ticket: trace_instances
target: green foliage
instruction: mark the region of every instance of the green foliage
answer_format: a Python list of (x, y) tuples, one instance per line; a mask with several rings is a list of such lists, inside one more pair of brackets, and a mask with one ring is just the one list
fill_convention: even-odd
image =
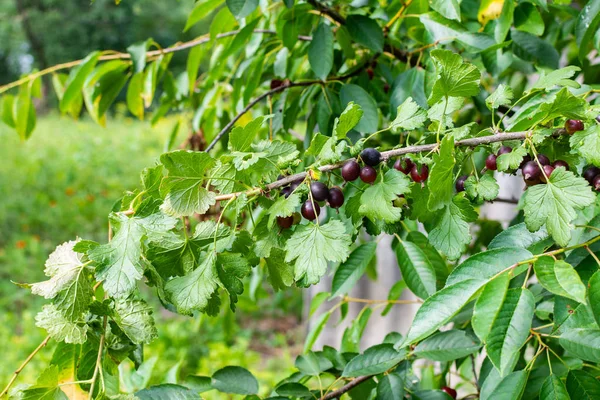
[[(598, 7), (587, 5), (578, 16), (563, 3), (471, 2), (358, 3), (292, 2), (264, 4), (255, 0), (199, 1), (190, 14), (185, 30), (210, 16), (208, 35), (162, 50), (151, 40), (133, 42), (126, 53), (93, 52), (66, 75), (53, 76), (61, 112), (77, 116), (84, 104), (93, 121), (104, 125), (114, 102), (127, 84), (127, 108), (138, 119), (150, 114), (154, 125), (169, 113), (180, 114), (158, 165), (143, 172), (141, 188), (125, 194), (109, 213), (109, 239), (73, 240), (59, 246), (46, 262), (47, 281), (23, 286), (51, 301), (35, 318), (53, 339), (81, 349), (72, 359), (74, 386), (98, 399), (134, 394), (141, 398), (195, 398), (209, 390), (255, 399), (275, 393), (285, 398), (320, 396), (337, 389), (359, 399), (394, 398), (408, 392), (414, 398), (449, 398), (441, 389), (451, 368), (459, 371), (466, 386), (472, 376), (480, 399), (519, 399), (525, 396), (595, 398), (599, 383), (589, 372), (599, 363), (598, 297), (596, 195), (583, 173), (586, 164), (597, 164), (597, 88), (591, 85), (593, 72), (584, 60), (595, 42)], [(241, 366), (220, 366), (180, 382), (174, 369), (163, 382), (150, 382), (156, 358), (144, 359), (141, 344), (149, 344), (158, 336), (152, 302), (144, 300), (148, 286), (166, 309), (196, 318), (217, 317), (215, 321), (231, 321), (234, 310), (256, 304), (259, 296), (314, 285), (336, 267), (331, 290), (317, 295), (311, 305), (311, 315), (333, 297), (338, 303), (315, 317), (293, 374), (264, 391), (253, 373)], [(516, 172), (527, 155), (540, 166), (544, 155), (569, 162), (531, 180), (519, 203), (522, 211), (509, 228), (478, 219), (481, 204), (497, 199), (500, 189), (492, 171)], [(387, 300), (357, 299), (347, 295), (365, 273), (371, 274), (379, 235), (390, 234), (404, 280), (393, 285)], [(423, 300), (405, 337), (392, 331), (381, 342), (360, 353), (360, 340), (377, 306), (401, 306), (404, 288)], [(31, 136), (37, 120), (33, 98), (41, 94), (35, 74), (3, 88), (2, 120), (24, 140)], [(346, 328), (339, 348), (311, 349), (336, 308), (343, 321), (352, 302), (364, 304), (358, 316)], [(53, 362), (33, 386), (18, 389), (21, 397), (66, 397)], [(353, 158), (362, 163), (361, 180), (340, 176), (336, 170)], [(342, 188), (344, 201), (314, 189), (314, 181)], [(185, 72), (170, 64), (172, 54), (189, 49)], [(585, 128), (565, 139), (565, 119), (580, 119)], [(173, 152), (177, 133), (184, 126), (192, 135)], [(420, 357), (430, 361), (417, 378), (412, 370)], [(574, 64), (552, 72), (563, 58)], [(527, 83), (537, 68), (541, 71), (536, 84)], [(481, 366), (474, 355), (485, 351), (487, 357)], [(373, 157), (357, 156), (368, 146)], [(465, 173), (464, 190), (455, 181)], [(136, 367), (124, 374), (130, 359)]]

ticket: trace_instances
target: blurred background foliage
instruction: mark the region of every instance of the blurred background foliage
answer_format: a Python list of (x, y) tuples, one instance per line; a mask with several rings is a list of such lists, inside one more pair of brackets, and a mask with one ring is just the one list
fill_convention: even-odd
[[(34, 318), (43, 301), (10, 282), (31, 282), (42, 279), (45, 259), (56, 245), (80, 235), (89, 240), (104, 241), (107, 233), (107, 216), (115, 201), (127, 190), (139, 186), (139, 171), (155, 162), (163, 150), (176, 121), (168, 118), (154, 126), (129, 118), (124, 105), (117, 105), (116, 114), (104, 129), (86, 118), (78, 121), (52, 114), (39, 116), (36, 138), (23, 143), (7, 125), (0, 124), (0, 266), (0, 351), (3, 355), (0, 376), (4, 382), (46, 334), (35, 326)], [(92, 2), (78, 0), (0, 0), (0, 84), (9, 82), (33, 70), (84, 57), (92, 49), (109, 49), (123, 51), (131, 44), (151, 37), (162, 46), (190, 39), (208, 31), (208, 24), (198, 24), (184, 34), (183, 28), (194, 1), (129, 0), (117, 6), (113, 0), (96, 0)], [(253, 298), (242, 297), (235, 315), (226, 310), (227, 318), (187, 318), (173, 314), (154, 304), (160, 338), (144, 349), (148, 365), (145, 378), (152, 384), (173, 381), (177, 375), (210, 374), (227, 365), (254, 366), (262, 387), (272, 386), (291, 372), (294, 358), (301, 350), (303, 332), (299, 325), (302, 303), (300, 291), (270, 293), (261, 286), (262, 277), (256, 276), (247, 289)], [(51, 357), (52, 349), (46, 349), (24, 370), (18, 382), (31, 382)], [(176, 55), (171, 64), (176, 69), (185, 70), (185, 53), (180, 60)], [(122, 377), (126, 383), (133, 369), (123, 366)], [(179, 131), (178, 142), (183, 141), (188, 133)], [(51, 102), (56, 101), (52, 91), (44, 99)]]

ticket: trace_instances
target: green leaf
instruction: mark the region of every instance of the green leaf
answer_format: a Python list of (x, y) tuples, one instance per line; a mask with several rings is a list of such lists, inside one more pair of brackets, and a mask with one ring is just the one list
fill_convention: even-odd
[(347, 260), (338, 267), (335, 273), (332, 281), (331, 298), (338, 296), (346, 295), (354, 286), (363, 275), (372, 259), (375, 255), (377, 245), (376, 242), (369, 242), (361, 245), (351, 252)]
[(377, 388), (377, 400), (403, 400), (405, 397), (404, 381), (405, 381), (401, 375), (397, 373), (391, 373), (385, 375), (379, 380)]
[(251, 267), (248, 261), (242, 254), (236, 253), (222, 253), (217, 255), (217, 267), (219, 279), (229, 295), (230, 299), (230, 307), (232, 311), (235, 311), (238, 295), (242, 294), (244, 290), (244, 286), (242, 279), (250, 274), (251, 270)]
[(461, 16), (460, 9), (460, 5), (458, 0), (433, 0), (429, 2), (432, 9), (438, 12), (443, 16), (451, 20), (455, 20), (460, 22)]
[(274, 224), (277, 217), (287, 217), (291, 215), (300, 207), (301, 199), (300, 194), (296, 193), (293, 193), (286, 198), (285, 196), (280, 196), (274, 204), (269, 208), (268, 212), (269, 216), (268, 225), (271, 228)]
[(504, 273), (489, 281), (484, 287), (480, 295), (475, 304), (474, 310), (471, 322), (473, 330), (482, 342), (486, 342), (488, 336), (504, 302), (510, 280), (510, 276), (506, 273)]
[(418, 310), (411, 326), (403, 342), (395, 344), (397, 348), (412, 344), (421, 340), (427, 337), (447, 323), (469, 302), (471, 298), (486, 282), (480, 279), (468, 279), (457, 283), (448, 285), (428, 298), (421, 306)]
[(114, 60), (102, 64), (95, 69), (85, 80), (83, 88), (83, 98), (88, 112), (94, 121), (104, 127), (106, 123), (106, 118), (105, 113), (115, 100), (128, 80), (130, 73), (127, 72), (130, 66), (126, 62), (119, 60)]
[(212, 386), (221, 392), (245, 395), (258, 394), (258, 382), (254, 376), (249, 371), (244, 368), (236, 366), (228, 366), (221, 369), (214, 373), (212, 377)]
[(538, 80), (531, 89), (542, 89), (547, 91), (551, 89), (555, 86), (571, 86), (575, 85), (579, 86), (579, 84), (569, 78), (573, 77), (575, 73), (581, 70), (581, 68), (574, 66), (568, 66), (560, 69), (547, 72), (544, 70), (540, 70), (540, 76)]
[(259, 0), (226, 0), (227, 6), (233, 15), (237, 18), (244, 18), (253, 12), (258, 6)]
[(488, 249), (493, 249), (505, 247), (515, 247), (528, 249), (542, 242), (548, 238), (548, 234), (545, 228), (543, 227), (534, 232), (530, 232), (527, 228), (526, 224), (524, 222), (511, 226), (499, 234), (492, 240), (488, 246)]
[(426, 236), (420, 232), (416, 231), (411, 231), (406, 235), (406, 240), (416, 244), (421, 250), (435, 271), (437, 285), (437, 289), (441, 289), (444, 285), (451, 270), (446, 262), (435, 248), (431, 244)]
[(430, 105), (434, 104), (444, 97), (469, 97), (479, 94), (480, 71), (475, 66), (469, 63), (465, 63), (459, 55), (447, 50), (432, 50), (431, 55), (436, 62), (437, 78), (433, 87), (431, 96), (428, 101)]
[(499, 186), (495, 179), (494, 179), (493, 175), (486, 174), (481, 176), (478, 181), (474, 176), (470, 176), (465, 182), (465, 190), (468, 195), (473, 199), (480, 200), (494, 200), (498, 196), (499, 190)]
[(36, 112), (31, 93), (32, 81), (29, 82), (20, 86), (18, 94), (13, 103), (13, 114), (15, 125), (15, 129), (23, 141), (29, 138), (36, 124)]
[(333, 44), (334, 38), (330, 26), (322, 22), (318, 26), (313, 35), (313, 37), (308, 49), (308, 57), (311, 68), (317, 77), (322, 80), (325, 80), (333, 67)]
[(391, 107), (396, 109), (410, 97), (414, 99), (417, 104), (422, 107), (427, 107), (427, 101), (424, 86), (424, 78), (425, 74), (423, 69), (419, 68), (412, 68), (399, 74), (394, 81), (390, 98)]
[(317, 354), (311, 351), (310, 350), (307, 354), (301, 355), (296, 358), (295, 365), (298, 370), (302, 373), (306, 375), (315, 376), (319, 375), (320, 373), (333, 367), (331, 361), (321, 354)]
[(546, 41), (532, 34), (514, 29), (511, 29), (511, 36), (513, 43), (513, 51), (516, 56), (526, 61), (528, 61), (551, 68), (558, 69), (559, 61), (559, 54), (553, 45)]
[(427, 114), (417, 103), (413, 101), (412, 97), (408, 97), (402, 104), (397, 107), (396, 118), (391, 122), (390, 127), (393, 133), (403, 129), (408, 130), (418, 129), (422, 127), (427, 118)]
[[(261, 17), (259, 16), (250, 22), (243, 28), (240, 31), (236, 36), (222, 56), (223, 58), (227, 58), (231, 55), (236, 53), (245, 46), (252, 36), (257, 26), (260, 21)], [(286, 51), (288, 50), (284, 48)]]
[(596, 272), (591, 277), (588, 282), (588, 302), (592, 311), (596, 323), (600, 325), (600, 272)]
[(269, 257), (265, 259), (269, 274), (268, 278), (275, 291), (282, 290), (292, 285), (294, 281), (294, 276), (293, 265), (285, 262), (285, 253), (280, 249), (272, 249)]
[(440, 146), (439, 153), (434, 154), (433, 159), (434, 163), (430, 173), (428, 184), (430, 192), (429, 196), (428, 205), (429, 210), (433, 211), (441, 209), (452, 204), (452, 200), (454, 195), (454, 182), (453, 171), (455, 163), (454, 150), (454, 138), (448, 134), (442, 141)]
[(502, 379), (489, 395), (489, 397), (483, 397), (483, 387), (482, 390), (482, 394), (481, 399), (498, 400), (519, 400), (522, 398), (528, 378), (528, 371), (524, 370), (520, 370), (511, 373), (503, 378)]
[(133, 70), (135, 74), (143, 72), (146, 65), (146, 53), (147, 49), (151, 43), (151, 40), (147, 40), (147, 41), (135, 43), (127, 47), (127, 52), (130, 54), (133, 65)]
[[(20, 392), (19, 399), (28, 400), (68, 400), (68, 398), (58, 385), (59, 385), (59, 371), (57, 366), (53, 365), (42, 372), (37, 379), (36, 384), (25, 389)], [(11, 396), (12, 399), (15, 396)]]
[(0, 119), (7, 125), (12, 128), (16, 128), (16, 125), (13, 114), (13, 110), (15, 101), (15, 97), (12, 95), (3, 95), (0, 112)]
[(600, 5), (597, 1), (593, 1), (587, 3), (578, 16), (575, 28), (575, 33), (577, 46), (579, 49), (579, 59), (583, 62), (587, 56), (590, 45), (593, 41), (593, 38), (597, 31), (600, 24)]
[(180, 385), (172, 384), (161, 384), (159, 385), (151, 386), (135, 393), (135, 398), (142, 400), (158, 400), (162, 399), (177, 400), (201, 400), (201, 398), (196, 391)]
[(539, 37), (544, 33), (545, 25), (541, 15), (536, 6), (530, 3), (521, 3), (515, 8), (514, 15), (514, 22), (515, 28), (521, 31), (528, 32)]
[(184, 30), (184, 32), (191, 28), (194, 25), (218, 8), (218, 7), (224, 0), (204, 0), (196, 2), (194, 8), (188, 17)]
[(541, 387), (539, 396), (540, 400), (570, 400), (570, 397), (568, 393), (565, 385), (560, 378), (556, 374), (552, 374), (545, 379)]
[(49, 304), (44, 306), (41, 312), (39, 312), (35, 318), (37, 326), (46, 330), (53, 339), (60, 342), (64, 341), (67, 343), (80, 344), (85, 342), (88, 328), (87, 324), (78, 323), (68, 320), (60, 310), (54, 304)]
[(354, 129), (362, 133), (376, 132), (379, 124), (379, 117), (377, 105), (372, 96), (360, 86), (353, 84), (344, 84), (340, 92), (340, 98), (342, 106), (347, 106), (351, 101), (359, 105), (363, 112), (362, 118), (360, 120), (354, 127)]
[(359, 208), (359, 213), (367, 217), (373, 221), (381, 220), (388, 223), (392, 223), (400, 220), (401, 214), (401, 208), (394, 207), (393, 202), (399, 195), (407, 192), (410, 186), (410, 182), (407, 176), (400, 172), (394, 169), (390, 169), (385, 174), (380, 181), (368, 187), (362, 194), (360, 198), (361, 204)]
[(570, 329), (561, 334), (559, 341), (560, 345), (572, 355), (578, 358), (596, 363), (600, 362), (600, 329)]
[(194, 390), (198, 393), (202, 393), (208, 391), (213, 390), (211, 383), (211, 378), (207, 376), (195, 375), (190, 375), (186, 377), (184, 382), (186, 386)]
[(534, 270), (539, 282), (544, 288), (552, 293), (578, 301), (580, 303), (585, 303), (586, 295), (586, 288), (575, 269), (569, 264), (562, 260), (555, 260), (549, 256), (545, 256), (539, 258), (534, 264)]
[(136, 287), (137, 280), (141, 279), (144, 271), (146, 262), (142, 257), (142, 238), (170, 230), (175, 226), (177, 220), (160, 213), (146, 213), (143, 209), (130, 218), (122, 214), (111, 214), (109, 218), (114, 234), (112, 241), (106, 244), (98, 246), (88, 252), (88, 257), (96, 263), (96, 278), (103, 281), (103, 288), (112, 297), (124, 298), (129, 296)]
[(316, 284), (325, 273), (327, 268), (327, 261), (336, 262), (344, 262), (348, 256), (351, 242), (350, 237), (345, 231), (344, 225), (339, 220), (331, 220), (327, 224), (319, 225), (310, 223), (298, 226), (290, 238), (286, 241), (286, 262), (291, 262), (295, 260), (294, 267), (294, 276), (296, 281), (304, 278), (307, 284)]
[(547, 184), (530, 187), (526, 192), (524, 206), (525, 222), (529, 230), (534, 231), (539, 229), (545, 224), (549, 233), (559, 246), (567, 246), (571, 236), (570, 222), (576, 217), (576, 209), (581, 209), (595, 202), (595, 197), (587, 181), (580, 177), (576, 177), (572, 172), (560, 167), (555, 169), (551, 175)]
[(487, 106), (491, 110), (496, 109), (501, 106), (507, 106), (511, 104), (514, 96), (511, 87), (503, 84), (500, 84), (494, 92), (487, 97), (485, 101)]
[(499, 371), (501, 376), (505, 376), (511, 372), (515, 365), (520, 350), (527, 340), (530, 333), (535, 303), (534, 295), (527, 289), (518, 288), (520, 289), (509, 289), (502, 305), (493, 324), (490, 332), (486, 340), (486, 349), (488, 356), (494, 365)]
[(339, 117), (335, 119), (333, 131), (336, 139), (339, 140), (346, 138), (347, 133), (357, 125), (363, 116), (363, 112), (361, 107), (353, 102), (349, 102), (345, 109)]
[(527, 152), (525, 148), (520, 146), (513, 149), (510, 153), (506, 153), (502, 154), (497, 157), (497, 167), (499, 171), (504, 172), (510, 170), (515, 170), (519, 168), (522, 162), (525, 155), (527, 155)]
[(98, 61), (100, 55), (100, 51), (94, 51), (85, 57), (82, 62), (70, 71), (69, 76), (64, 85), (65, 90), (60, 100), (59, 105), (60, 110), (64, 113), (68, 111), (73, 103), (80, 97), (85, 81), (92, 72)]
[(278, 386), (275, 390), (279, 396), (302, 397), (312, 397), (310, 390), (304, 385), (296, 382), (288, 382)]
[(454, 269), (448, 278), (446, 284), (448, 285), (473, 278), (475, 277), (479, 279), (486, 280), (490, 279), (518, 263), (534, 257), (529, 251), (519, 248), (499, 248), (475, 254), (468, 258)]
[(165, 286), (165, 291), (173, 304), (177, 307), (177, 311), (182, 314), (190, 315), (195, 311), (202, 311), (208, 306), (209, 300), (217, 288), (220, 283), (216, 266), (216, 254), (212, 251), (200, 255), (201, 261), (197, 268), (188, 275), (174, 278), (167, 282)]
[(375, 52), (382, 52), (384, 45), (384, 35), (382, 30), (378, 23), (375, 20), (363, 15), (348, 15), (345, 26), (348, 30), (353, 40)]
[(402, 276), (408, 287), (414, 294), (423, 299), (427, 298), (436, 292), (436, 272), (424, 252), (414, 243), (407, 241), (399, 241), (394, 247), (399, 267), (402, 273)]
[(400, 362), (406, 357), (406, 351), (402, 349), (399, 351), (395, 350), (392, 344), (380, 344), (369, 348), (362, 354), (355, 357), (346, 365), (342, 374), (343, 377), (356, 377), (364, 375), (374, 375), (382, 373), (386, 371)]
[(121, 329), (134, 344), (149, 344), (158, 336), (152, 315), (152, 307), (142, 300), (131, 299), (126, 300), (120, 299), (115, 301), (114, 306), (114, 312), (113, 319)]
[(587, 372), (582, 370), (570, 370), (567, 376), (566, 384), (567, 390), (572, 400), (594, 400), (600, 398), (600, 383), (594, 376)]
[(583, 158), (590, 163), (600, 167), (600, 125), (593, 123), (582, 131), (575, 132), (569, 139), (572, 150), (573, 149)]
[(193, 213), (204, 214), (215, 202), (215, 194), (202, 186), (205, 177), (205, 173), (215, 165), (215, 161), (206, 153), (202, 152), (180, 151), (173, 151), (175, 152), (166, 153), (161, 156), (161, 162), (168, 172), (167, 176), (163, 178), (160, 188), (161, 195), (164, 199), (161, 209), (168, 214), (176, 217), (180, 217), (195, 214)]
[(143, 72), (134, 74), (129, 83), (127, 91), (126, 99), (128, 108), (130, 112), (141, 120), (144, 115), (144, 103), (142, 95), (143, 89), (143, 84), (144, 76)]
[(311, 350), (331, 315), (331, 312), (326, 312), (321, 314), (318, 319), (311, 324), (311, 328), (306, 336), (304, 347), (304, 351), (305, 353)]
[(259, 131), (262, 125), (266, 118), (261, 116), (247, 123), (244, 127), (238, 126), (232, 130), (229, 136), (229, 142), (228, 147), (230, 151), (239, 151), (244, 152), (250, 150), (252, 143)]
[(429, 239), (432, 245), (450, 259), (454, 260), (459, 258), (466, 246), (471, 240), (471, 236), (469, 232), (469, 222), (474, 222), (478, 216), (468, 199), (467, 200), (462, 193), (454, 197), (452, 203), (446, 206), (435, 214), (435, 220), (432, 228), (429, 233)]
[(93, 292), (86, 268), (81, 254), (75, 252), (73, 248), (78, 241), (70, 241), (59, 245), (53, 253), (51, 253), (45, 264), (45, 275), (51, 278), (47, 281), (31, 284), (32, 293), (42, 296), (47, 299), (54, 299), (54, 304), (62, 311), (66, 318), (72, 321), (78, 320), (88, 308), (92, 298)]
[(427, 338), (418, 344), (412, 352), (419, 358), (423, 357), (435, 361), (439, 361), (446, 362), (465, 357), (477, 351), (482, 346), (467, 335), (465, 331), (457, 330), (450, 330), (437, 333)]
[(186, 68), (188, 83), (188, 89), (189, 93), (194, 93), (195, 89), (197, 85), (198, 72), (203, 58), (206, 53), (205, 48), (201, 46), (196, 46), (191, 49), (188, 55), (186, 63)]

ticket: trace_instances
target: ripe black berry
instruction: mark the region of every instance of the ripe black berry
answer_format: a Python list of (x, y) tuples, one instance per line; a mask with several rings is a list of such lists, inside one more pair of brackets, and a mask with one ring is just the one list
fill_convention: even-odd
[(381, 159), (381, 155), (379, 151), (373, 148), (366, 148), (361, 152), (360, 157), (366, 165), (373, 167), (377, 166), (380, 163)]
[(448, 394), (448, 395), (454, 399), (458, 398), (457, 397), (457, 392), (455, 389), (445, 386), (441, 388), (441, 390)]
[(596, 175), (592, 181), (592, 185), (593, 187), (596, 191), (600, 191), (600, 175)]
[(512, 148), (508, 146), (501, 146), (498, 152), (498, 155), (506, 154), (512, 152)]
[(579, 131), (584, 130), (584, 126), (583, 121), (579, 120), (568, 119), (565, 123), (565, 129), (567, 133), (571, 135), (575, 132)]
[(569, 166), (567, 162), (562, 160), (557, 160), (553, 162), (552, 165), (555, 168), (559, 167), (563, 167), (566, 169), (564, 170), (569, 170)]
[(462, 175), (464, 176), (460, 176), (456, 181), (455, 186), (457, 192), (461, 192), (465, 190), (465, 182), (468, 178), (468, 176), (466, 175)]
[(420, 183), (421, 182), (425, 181), (428, 177), (428, 166), (424, 164), (422, 164), (420, 170), (417, 169), (417, 165), (413, 165), (412, 169), (411, 170), (410, 175), (414, 182)]
[(300, 186), (300, 182), (293, 182), (290, 186), (291, 191), (290, 193), (294, 192), (296, 189), (297, 188)]
[(360, 177), (363, 182), (368, 183), (372, 183), (375, 181), (377, 177), (377, 173), (375, 169), (370, 166), (364, 166), (360, 171)]
[(385, 83), (383, 87), (383, 91), (387, 94), (388, 93), (390, 89), (390, 85), (386, 83)]
[(312, 181), (310, 185), (311, 192), (312, 196), (315, 201), (323, 201), (327, 200), (329, 194), (329, 190), (325, 184), (321, 182), (316, 181)]
[(289, 228), (293, 225), (294, 221), (294, 218), (292, 214), (291, 216), (285, 217), (277, 217), (277, 223), (281, 228), (285, 229)]
[(328, 203), (332, 208), (336, 209), (342, 206), (344, 202), (344, 196), (342, 190), (338, 187), (332, 187), (329, 191)]
[(529, 180), (534, 181), (532, 180), (538, 179), (541, 174), (541, 171), (539, 165), (534, 161), (529, 161), (523, 166), (522, 171), (523, 176), (526, 181)]
[(537, 159), (541, 165), (550, 165), (550, 161), (548, 157), (542, 154), (538, 154), (537, 157)]
[(522, 169), (527, 162), (532, 161), (532, 159), (530, 155), (528, 154), (524, 156), (522, 161), (519, 167), (520, 168)]
[(280, 192), (282, 194), (280, 195), (284, 195), (287, 198), (291, 194), (292, 190), (290, 186), (285, 186), (287, 187), (282, 188)]
[(414, 164), (411, 159), (407, 158), (403, 158), (405, 159), (400, 159), (396, 160), (393, 167), (397, 170), (404, 173), (405, 174), (409, 174)]
[(488, 170), (497, 170), (497, 164), (496, 159), (497, 161), (497, 156), (493, 154), (490, 154), (486, 159), (485, 163)]
[(600, 174), (600, 168), (598, 168), (594, 166), (590, 166), (584, 171), (583, 176), (590, 184), (593, 184), (593, 181), (596, 176)]
[(301, 213), (303, 217), (307, 219), (312, 221), (313, 220), (320, 214), (320, 206), (315, 201), (313, 209), (313, 202), (311, 202), (309, 198), (302, 206), (301, 209)]
[(357, 179), (360, 175), (360, 167), (359, 165), (356, 161), (352, 160), (348, 160), (342, 167), (341, 172), (342, 176), (345, 181), (353, 181)]
[(366, 71), (368, 75), (370, 80), (372, 80), (374, 76), (374, 72), (372, 68), (367, 68)]
[(270, 83), (270, 89), (272, 90), (278, 88), (283, 85), (283, 81), (279, 79), (273, 79)]
[(599, 115), (595, 118), (596, 120), (596, 121), (600, 123), (600, 115)]
[(543, 182), (547, 182), (547, 177), (548, 179), (554, 170), (554, 167), (550, 165), (545, 165), (544, 164), (543, 169), (544, 174), (540, 175), (540, 180)]

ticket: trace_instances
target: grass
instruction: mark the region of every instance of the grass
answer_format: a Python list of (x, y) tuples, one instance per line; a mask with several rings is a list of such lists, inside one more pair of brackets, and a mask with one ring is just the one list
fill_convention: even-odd
[[(86, 119), (78, 121), (52, 114), (40, 119), (32, 136), (28, 141), (22, 142), (13, 130), (0, 123), (0, 263), (0, 351), (4, 355), (0, 367), (0, 387), (4, 384), (20, 363), (43, 339), (47, 333), (35, 326), (34, 318), (44, 301), (10, 282), (35, 282), (43, 279), (44, 263), (49, 253), (60, 243), (80, 237), (105, 243), (107, 234), (107, 217), (115, 202), (125, 191), (139, 186), (139, 173), (143, 168), (154, 164), (163, 150), (173, 124), (169, 119), (153, 128), (147, 123), (124, 117), (110, 118), (105, 129)], [(158, 302), (153, 302), (160, 338), (145, 349), (145, 358), (159, 357), (152, 371), (151, 383), (169, 381), (175, 371), (181, 376), (191, 373), (209, 375), (225, 365), (239, 365), (253, 367), (264, 389), (289, 374), (302, 335), (296, 324), (284, 330), (256, 329), (256, 320), (276, 321), (289, 317), (290, 309), (300, 310), (300, 296), (296, 293), (280, 293), (270, 297), (263, 292), (257, 303), (241, 298), (239, 311), (235, 316), (228, 312), (217, 319), (204, 317), (190, 319), (173, 314), (161, 308)], [(53, 345), (44, 349), (24, 371), (16, 383), (32, 383), (51, 358)], [(283, 352), (271, 355), (266, 349), (283, 346)], [(281, 312), (280, 304), (288, 305), (287, 311)], [(180, 132), (178, 141), (184, 140), (184, 133)], [(124, 365), (123, 374), (132, 367)]]

